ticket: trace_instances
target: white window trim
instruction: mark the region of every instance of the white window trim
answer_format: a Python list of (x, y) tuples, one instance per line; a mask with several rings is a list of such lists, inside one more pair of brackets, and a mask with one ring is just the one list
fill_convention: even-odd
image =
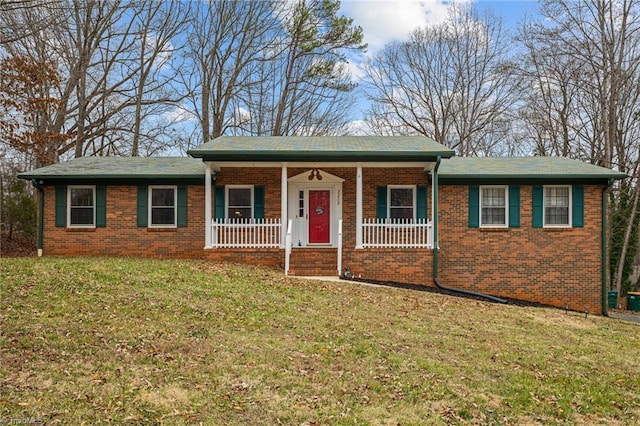
[[(96, 228), (96, 185), (68, 185), (67, 188), (67, 227), (72, 228)], [(71, 192), (74, 189), (92, 189), (93, 195), (93, 224), (72, 224), (71, 221), (71, 199), (72, 201)]]
[[(150, 185), (148, 188), (148, 228), (177, 228), (177, 185)], [(174, 193), (174, 224), (153, 224), (152, 222), (153, 220), (152, 209), (153, 211), (152, 198), (153, 189), (173, 189)]]
[[(543, 188), (543, 207), (542, 211), (543, 221), (543, 227), (550, 228), (572, 228), (572, 215), (573, 217), (572, 209), (573, 205), (572, 196), (572, 185), (544, 185)], [(547, 224), (546, 209), (546, 196), (547, 188), (568, 188), (568, 224)]]
[[(509, 228), (509, 186), (505, 185), (485, 185), (480, 187), (479, 202), (479, 226), (483, 228)], [(505, 193), (505, 224), (482, 224), (482, 213), (483, 205), (482, 201), (483, 195), (483, 189), (499, 189), (497, 188), (503, 189)]]
[(412, 203), (413, 203), (412, 207), (413, 211), (412, 219), (415, 223), (417, 216), (417, 189), (416, 185), (387, 185), (387, 218), (391, 218), (391, 212), (392, 208), (391, 203), (391, 189), (412, 189), (412, 194), (413, 198)]
[(251, 218), (254, 218), (254, 185), (226, 185), (225, 188), (225, 219), (229, 219), (228, 213), (230, 205), (229, 204), (229, 189), (250, 189), (250, 202)]

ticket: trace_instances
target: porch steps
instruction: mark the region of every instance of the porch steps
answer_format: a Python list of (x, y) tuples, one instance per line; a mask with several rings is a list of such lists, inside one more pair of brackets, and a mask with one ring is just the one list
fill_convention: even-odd
[(289, 274), (300, 276), (337, 276), (337, 248), (293, 248), (291, 252)]

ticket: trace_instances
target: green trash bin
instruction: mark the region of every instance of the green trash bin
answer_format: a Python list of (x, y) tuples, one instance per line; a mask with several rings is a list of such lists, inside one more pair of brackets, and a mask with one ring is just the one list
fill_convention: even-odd
[(628, 295), (628, 309), (632, 311), (639, 312), (640, 312), (640, 292), (629, 292)]
[(613, 290), (609, 290), (611, 291), (608, 291), (608, 308), (611, 309), (617, 309), (618, 305), (617, 306), (618, 298), (618, 291)]

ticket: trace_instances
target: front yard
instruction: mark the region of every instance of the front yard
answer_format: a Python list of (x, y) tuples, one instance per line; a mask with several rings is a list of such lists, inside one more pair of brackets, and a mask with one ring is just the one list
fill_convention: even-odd
[(375, 424), (640, 424), (640, 325), (607, 318), (549, 309), (509, 306), (409, 290), (365, 286), (349, 282), (318, 282), (289, 278), (270, 270), (193, 261), (115, 259), (111, 258), (0, 258), (0, 422), (41, 421), (50, 424)]

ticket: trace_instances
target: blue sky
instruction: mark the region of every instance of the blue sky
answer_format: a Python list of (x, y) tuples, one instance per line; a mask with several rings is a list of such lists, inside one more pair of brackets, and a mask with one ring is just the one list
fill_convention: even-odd
[[(374, 52), (382, 47), (385, 43), (394, 39), (403, 39), (411, 31), (417, 27), (438, 22), (445, 18), (449, 5), (453, 2), (445, 0), (342, 0), (341, 7), (341, 13), (354, 19), (355, 24), (363, 27), (365, 34), (365, 40), (369, 45), (370, 52)], [(526, 15), (534, 15), (537, 7), (537, 2), (533, 0), (462, 0), (475, 2), (481, 9), (487, 7), (493, 10), (496, 15), (503, 17), (505, 26), (513, 28)]]
[[(354, 19), (354, 24), (363, 28), (368, 50), (365, 56), (374, 56), (388, 41), (405, 39), (413, 29), (440, 22), (447, 17), (447, 9), (453, 2), (448, 0), (342, 0), (340, 13)], [(531, 18), (537, 14), (538, 3), (534, 0), (457, 0), (476, 3), (481, 12), (485, 8), (491, 9), (495, 15), (502, 17), (505, 29), (515, 33), (519, 22), (526, 17)], [(368, 106), (362, 93), (359, 89), (354, 92), (357, 101), (354, 119), (352, 123), (351, 130), (358, 133), (367, 131), (362, 119)], [(361, 81), (364, 76), (362, 66), (363, 56), (357, 54), (349, 58), (349, 68), (355, 81)]]

